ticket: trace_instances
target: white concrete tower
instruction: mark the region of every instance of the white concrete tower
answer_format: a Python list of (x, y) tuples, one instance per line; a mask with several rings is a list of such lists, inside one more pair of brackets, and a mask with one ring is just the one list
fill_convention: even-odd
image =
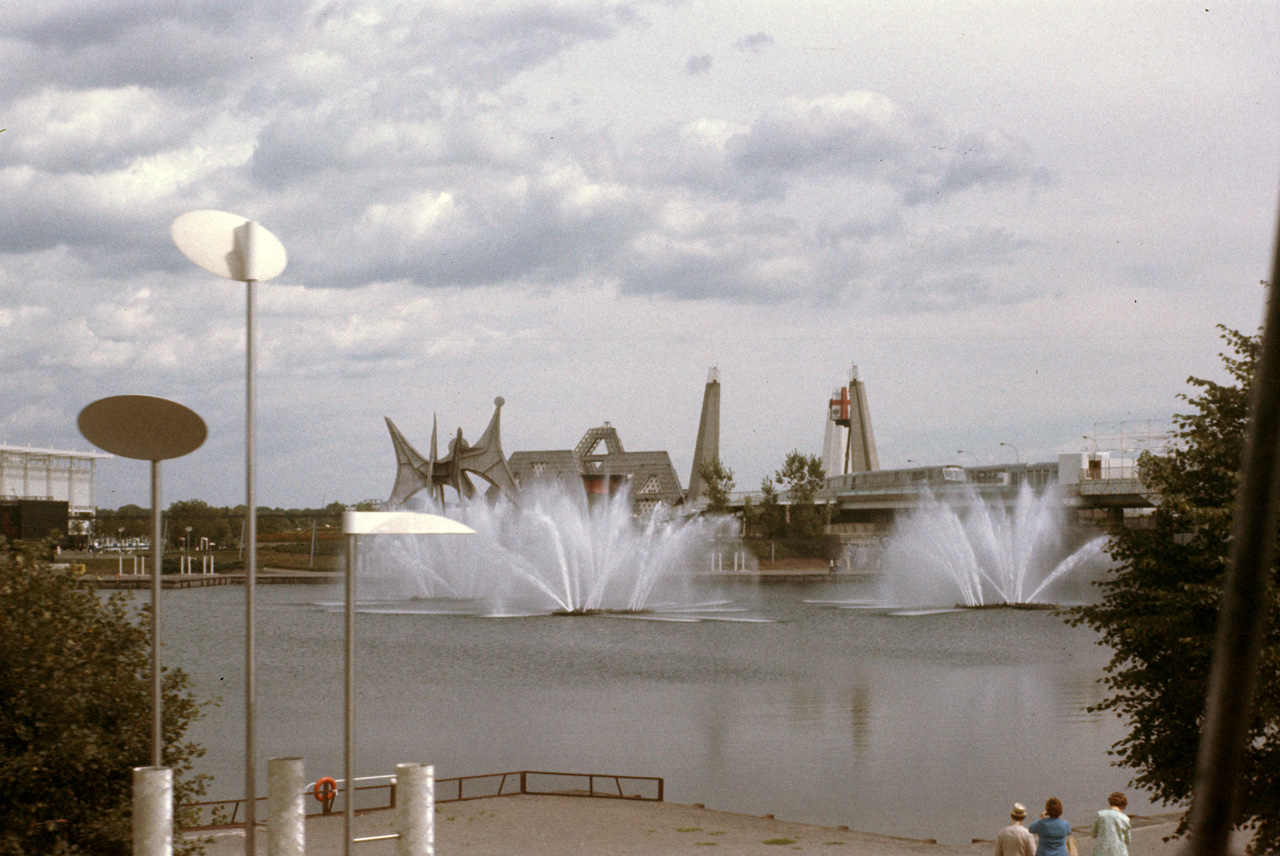
[(866, 394), (865, 384), (860, 380), (857, 365), (853, 364), (851, 371), (848, 392), (850, 404), (845, 472), (858, 472), (879, 470), (879, 464)]
[(829, 476), (836, 476), (845, 473), (845, 456), (849, 407), (848, 391), (846, 387), (837, 387), (832, 393), (828, 405), (825, 427), (823, 462), (824, 471)]
[(865, 385), (860, 381), (857, 365), (853, 364), (847, 386), (834, 389), (828, 404), (824, 442), (823, 463), (827, 476), (835, 476), (879, 469), (879, 465), (866, 397)]
[(712, 367), (708, 373), (695, 448), (693, 464), (687, 494), (687, 501), (691, 503), (702, 497), (705, 490), (705, 484), (700, 472), (702, 465), (719, 457), (720, 398), (720, 381), (718, 368)]

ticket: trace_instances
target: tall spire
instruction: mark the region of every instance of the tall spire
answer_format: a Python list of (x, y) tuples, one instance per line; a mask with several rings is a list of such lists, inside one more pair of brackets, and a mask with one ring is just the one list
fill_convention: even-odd
[(693, 464), (687, 494), (687, 501), (692, 502), (701, 497), (705, 488), (701, 473), (703, 464), (719, 458), (720, 388), (718, 367), (711, 367), (705, 388), (698, 432), (695, 445)]
[(851, 369), (848, 387), (849, 407), (849, 425), (845, 472), (871, 471), (880, 469), (867, 401), (865, 384), (860, 380), (858, 368), (855, 363)]

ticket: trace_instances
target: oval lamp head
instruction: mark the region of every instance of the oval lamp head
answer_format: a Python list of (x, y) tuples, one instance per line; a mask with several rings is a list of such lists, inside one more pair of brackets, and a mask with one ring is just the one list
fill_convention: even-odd
[(171, 235), (176, 245), (187, 258), (203, 269), (220, 277), (240, 281), (267, 281), (279, 275), (287, 265), (287, 254), (281, 242), (268, 230), (247, 218), (226, 212), (211, 210), (201, 210), (186, 213), (175, 219), (171, 227)]
[(98, 400), (85, 407), (78, 416), (78, 426), (83, 436), (91, 443), (109, 453), (127, 458), (156, 461), (185, 456), (202, 445), (207, 435), (206, 425), (199, 415), (182, 405), (162, 398), (140, 395), (121, 395)]

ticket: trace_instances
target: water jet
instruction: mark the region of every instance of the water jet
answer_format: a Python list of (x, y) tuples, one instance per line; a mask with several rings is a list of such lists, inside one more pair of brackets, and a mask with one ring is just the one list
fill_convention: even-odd
[(939, 496), (929, 493), (897, 525), (884, 549), (882, 597), (887, 604), (916, 606), (954, 605), (964, 608), (1053, 608), (1046, 598), (1060, 595), (1110, 565), (1105, 552), (1106, 536), (1087, 537), (1069, 524), (1068, 513), (1055, 486), (1037, 492), (1024, 483), (1012, 503), (982, 496), (971, 486)]
[(661, 608), (681, 608), (694, 602), (686, 587), (691, 571), (708, 563), (713, 541), (733, 525), (722, 518), (666, 519), (657, 514), (637, 519), (630, 497), (623, 492), (591, 501), (549, 485), (536, 485), (522, 492), (519, 506), (501, 499), (492, 503), (478, 497), (447, 510), (478, 533), (465, 540), (387, 537), (376, 542), (367, 552), (368, 570), (362, 570), (363, 596), (385, 600), (465, 600), (492, 614), (595, 615), (618, 613), (638, 614)]

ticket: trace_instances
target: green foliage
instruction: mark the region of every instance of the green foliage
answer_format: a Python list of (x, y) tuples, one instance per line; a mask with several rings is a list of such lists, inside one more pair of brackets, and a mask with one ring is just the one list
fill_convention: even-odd
[[(134, 621), (125, 598), (118, 594), (107, 599), (79, 586), (73, 572), (53, 568), (44, 548), (12, 547), (0, 539), (0, 795), (0, 854), (128, 854), (131, 850), (132, 767), (151, 764), (151, 694), (149, 630)], [(163, 763), (174, 770), (175, 804), (190, 801), (204, 793), (208, 776), (191, 774), (195, 759), (203, 755), (202, 747), (182, 740), (187, 727), (200, 716), (200, 705), (190, 693), (188, 677), (180, 669), (167, 669), (163, 677)], [(187, 842), (177, 842), (180, 852), (193, 850)]]
[(699, 474), (704, 483), (705, 494), (708, 500), (707, 513), (714, 514), (727, 514), (729, 510), (729, 504), (730, 494), (735, 485), (733, 470), (724, 466), (718, 457), (714, 457), (702, 463), (699, 469)]
[(825, 474), (820, 459), (813, 455), (805, 455), (793, 449), (786, 457), (782, 468), (775, 473), (776, 481), (784, 487), (790, 499), (790, 523), (787, 533), (792, 538), (807, 539), (819, 537), (826, 522), (825, 514), (817, 508), (815, 501), (818, 491), (825, 485)]
[[(1166, 803), (1182, 803), (1190, 798), (1213, 650), (1219, 596), (1223, 582), (1240, 462), (1243, 454), (1251, 385), (1260, 339), (1220, 327), (1231, 352), (1220, 355), (1233, 382), (1225, 384), (1193, 377), (1188, 381), (1198, 392), (1181, 396), (1194, 410), (1175, 418), (1176, 449), (1166, 456), (1143, 455), (1139, 463), (1142, 480), (1163, 496), (1150, 529), (1113, 528), (1109, 551), (1120, 567), (1115, 577), (1103, 583), (1103, 602), (1071, 610), (1069, 622), (1094, 628), (1114, 651), (1104, 681), (1112, 694), (1095, 709), (1113, 711), (1127, 721), (1129, 732), (1113, 749), (1122, 765), (1136, 772), (1132, 781)], [(1270, 620), (1261, 661), (1242, 797), (1244, 822), (1257, 824), (1252, 847), (1259, 853), (1280, 853), (1280, 594), (1273, 585), (1270, 597)]]
[(744, 502), (743, 518), (751, 537), (746, 540), (749, 547), (759, 559), (812, 558), (833, 558), (840, 553), (839, 539), (823, 536), (823, 527), (829, 520), (828, 509), (816, 506), (817, 493), (825, 485), (825, 475), (819, 458), (793, 450), (787, 455), (783, 465), (773, 476), (766, 476), (761, 483), (761, 501), (757, 507)]
[(762, 479), (761, 486), (762, 499), (759, 508), (754, 511), (754, 519), (748, 519), (749, 524), (757, 528), (763, 538), (780, 538), (787, 537), (787, 524), (784, 511), (780, 504), (778, 493), (771, 477), (766, 476)]
[[(164, 511), (165, 529), (168, 534), (167, 549), (177, 549), (188, 534), (186, 528), (191, 526), (190, 539), (192, 548), (198, 548), (206, 537), (215, 548), (232, 548), (239, 544), (243, 531), (246, 506), (218, 507), (197, 499), (175, 501)], [(258, 538), (263, 541), (271, 540), (273, 536), (310, 538), (313, 522), (333, 524), (339, 522), (342, 514), (349, 506), (334, 501), (322, 509), (287, 509), (258, 507)], [(151, 531), (150, 510), (127, 504), (116, 510), (98, 509), (95, 527), (97, 537), (149, 538)], [(377, 510), (381, 504), (374, 500), (366, 500), (354, 506), (358, 510)]]

